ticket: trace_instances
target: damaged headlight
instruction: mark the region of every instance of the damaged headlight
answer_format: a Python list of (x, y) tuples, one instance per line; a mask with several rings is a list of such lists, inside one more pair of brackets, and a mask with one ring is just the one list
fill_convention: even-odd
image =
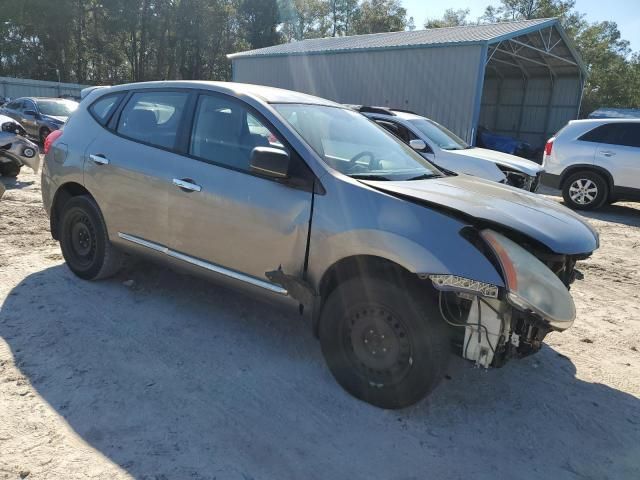
[(521, 310), (530, 310), (536, 313), (549, 322), (551, 326), (559, 330), (563, 330), (570, 327), (574, 320), (576, 314), (574, 302), (562, 281), (545, 265), (533, 255), (508, 238), (494, 231), (486, 229), (482, 231), (481, 235), (490, 246), (496, 255), (501, 265), (508, 292), (507, 297), (510, 303)]

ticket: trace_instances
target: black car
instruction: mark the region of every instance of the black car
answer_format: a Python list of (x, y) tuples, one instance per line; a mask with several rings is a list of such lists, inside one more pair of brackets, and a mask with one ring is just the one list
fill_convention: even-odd
[(0, 113), (8, 116), (19, 122), (26, 130), (28, 136), (38, 140), (42, 145), (50, 132), (58, 129), (62, 127), (69, 117), (78, 108), (78, 103), (69, 99), (24, 97), (13, 100), (0, 109)]

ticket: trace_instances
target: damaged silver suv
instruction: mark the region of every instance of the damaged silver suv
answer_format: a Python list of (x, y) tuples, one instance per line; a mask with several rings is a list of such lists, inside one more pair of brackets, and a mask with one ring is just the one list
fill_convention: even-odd
[(59, 240), (68, 267), (82, 279), (97, 280), (116, 273), (125, 253), (144, 255), (294, 306), (310, 318), (330, 370), (341, 385), (354, 396), (383, 408), (399, 408), (415, 403), (431, 391), (443, 377), (451, 349), (482, 367), (501, 366), (509, 359), (537, 352), (548, 332), (566, 330), (574, 322), (575, 308), (567, 287), (575, 280), (575, 262), (588, 257), (598, 246), (598, 235), (573, 212), (554, 202), (518, 189), (464, 175), (446, 175), (382, 128), (356, 112), (326, 100), (294, 92), (252, 85), (202, 82), (155, 82), (98, 89), (88, 94), (46, 156), (41, 187), (53, 237)]

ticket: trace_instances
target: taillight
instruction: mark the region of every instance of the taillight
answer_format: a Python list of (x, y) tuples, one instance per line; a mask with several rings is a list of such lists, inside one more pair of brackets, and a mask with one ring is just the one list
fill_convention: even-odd
[(544, 151), (544, 155), (546, 156), (550, 156), (552, 152), (554, 140), (553, 138), (546, 143)]
[(44, 154), (47, 154), (49, 151), (53, 142), (57, 139), (62, 136), (63, 132), (62, 130), (53, 130), (46, 138), (44, 144)]

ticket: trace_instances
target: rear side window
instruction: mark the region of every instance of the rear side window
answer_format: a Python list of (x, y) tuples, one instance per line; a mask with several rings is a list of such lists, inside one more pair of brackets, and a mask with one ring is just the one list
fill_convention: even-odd
[(125, 137), (158, 147), (169, 149), (174, 147), (181, 120), (189, 94), (185, 92), (162, 92), (155, 91), (151, 92), (142, 92), (133, 94), (121, 113), (117, 128), (117, 132)]
[(105, 125), (113, 112), (122, 98), (124, 94), (120, 93), (121, 94), (114, 94), (105, 96), (99, 99), (92, 104), (89, 110), (92, 115), (100, 124)]
[(624, 130), (622, 136), (622, 140), (621, 144), (625, 146), (636, 147), (640, 147), (640, 123), (629, 123), (624, 125)]
[(588, 142), (612, 144), (620, 144), (622, 138), (623, 128), (624, 124), (616, 123), (602, 125), (591, 130), (580, 137), (579, 140)]

